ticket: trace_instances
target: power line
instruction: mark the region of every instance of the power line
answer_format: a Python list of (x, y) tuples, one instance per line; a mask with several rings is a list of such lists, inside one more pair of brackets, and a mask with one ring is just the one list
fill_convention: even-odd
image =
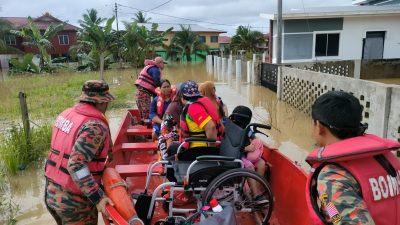
[[(178, 19), (190, 21), (200, 23), (204, 23), (223, 26), (237, 27), (239, 25), (227, 24), (220, 23), (205, 21), (199, 20), (186, 18), (169, 15), (161, 13), (153, 12), (149, 12), (142, 9), (137, 8), (120, 4), (118, 3), (119, 6), (132, 9), (134, 10), (147, 12), (150, 13), (157, 15), (159, 15), (173, 18)], [(269, 28), (267, 27), (262, 27), (248, 26), (251, 28), (256, 28), (260, 29)], [(130, 14), (135, 15), (135, 13), (123, 12), (119, 11), (123, 14)], [(165, 5), (167, 3), (166, 1)]]
[(162, 6), (172, 1), (173, 0), (169, 0), (153, 8), (146, 11), (144, 12), (148, 12), (161, 7)]
[[(173, 16), (165, 14), (153, 12), (148, 12), (150, 13), (163, 16), (170, 17), (172, 18), (186, 20), (201, 23), (205, 23), (217, 25), (226, 26), (236, 26), (238, 25), (226, 24), (219, 23), (204, 21), (198, 20), (185, 18), (181, 17)], [(139, 11), (145, 11), (145, 10), (137, 8), (124, 5), (120, 4), (118, 4), (119, 6), (133, 9)]]

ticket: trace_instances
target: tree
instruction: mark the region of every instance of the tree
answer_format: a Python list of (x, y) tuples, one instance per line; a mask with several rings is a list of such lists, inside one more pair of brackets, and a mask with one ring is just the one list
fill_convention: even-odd
[[(99, 56), (100, 66), (100, 79), (104, 79), (104, 61), (112, 47), (116, 47), (116, 39), (114, 33), (112, 29), (112, 25), (116, 17), (108, 18), (104, 27), (98, 23), (91, 20), (85, 20), (85, 13), (83, 16), (86, 23), (81, 33), (79, 43), (87, 46), (91, 46), (91, 52), (97, 52)], [(93, 9), (87, 11), (89, 12), (96, 11)]]
[(124, 22), (125, 26), (126, 32), (123, 36), (123, 41), (124, 45), (123, 50), (123, 54), (126, 59), (133, 62), (134, 68), (142, 64), (145, 58), (152, 58), (156, 55), (153, 54), (157, 46), (162, 46), (165, 39), (165, 35), (172, 30), (172, 27), (161, 33), (157, 31), (158, 24), (152, 24), (152, 28), (150, 31), (145, 28), (147, 27), (138, 25), (137, 22), (128, 23)]
[(190, 25), (187, 27), (180, 25), (181, 29), (181, 31), (176, 32), (173, 37), (171, 41), (171, 48), (176, 49), (182, 56), (186, 56), (187, 61), (191, 62), (191, 54), (195, 54), (200, 56), (201, 57), (205, 57), (197, 52), (197, 51), (202, 50), (207, 50), (208, 48), (205, 44), (200, 42), (199, 36), (195, 33), (191, 31), (191, 29)]
[(259, 47), (265, 42), (264, 36), (261, 32), (257, 31), (251, 31), (249, 27), (239, 26), (236, 31), (236, 34), (232, 37), (230, 45), (232, 49), (236, 51), (239, 50), (248, 50), (253, 52), (257, 52)]
[(32, 18), (28, 16), (28, 26), (23, 28), (20, 30), (11, 30), (10, 33), (17, 35), (25, 39), (25, 41), (21, 44), (28, 46), (39, 49), (40, 61), (39, 65), (42, 71), (46, 65), (51, 64), (51, 60), (50, 56), (47, 51), (47, 49), (51, 48), (52, 44), (50, 40), (52, 38), (59, 32), (63, 30), (64, 24), (56, 24), (58, 25), (51, 24), (42, 34), (36, 24), (34, 24)]
[(151, 19), (151, 17), (146, 18), (142, 11), (137, 11), (139, 12), (135, 13), (135, 17), (131, 19), (135, 20), (134, 21), (134, 22), (139, 23), (148, 23)]
[(5, 41), (6, 36), (10, 34), (9, 32), (12, 28), (12, 25), (6, 20), (4, 20), (0, 19), (0, 53), (11, 53), (20, 52), (18, 49), (8, 46)]
[(84, 30), (90, 27), (98, 25), (96, 26), (98, 26), (103, 23), (106, 19), (107, 18), (104, 18), (98, 17), (98, 13), (95, 9), (91, 8), (93, 9), (89, 9), (85, 11), (87, 12), (82, 15), (83, 19), (78, 21), (83, 30)]

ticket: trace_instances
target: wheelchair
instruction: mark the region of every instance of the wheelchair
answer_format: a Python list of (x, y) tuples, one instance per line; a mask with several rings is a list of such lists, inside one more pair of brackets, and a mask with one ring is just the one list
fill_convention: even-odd
[[(238, 224), (267, 224), (273, 209), (273, 195), (269, 184), (266, 179), (255, 172), (244, 168), (244, 164), (241, 160), (243, 148), (249, 143), (249, 132), (265, 134), (257, 128), (270, 129), (269, 125), (251, 123), (244, 130), (229, 120), (225, 123), (225, 135), (221, 142), (203, 138), (188, 137), (179, 147), (175, 160), (154, 162), (148, 169), (144, 192), (137, 197), (135, 208), (138, 216), (146, 225), (151, 223), (157, 201), (161, 202), (168, 213), (168, 217), (164, 221), (160, 221), (155, 224), (192, 224), (196, 221), (202, 220), (215, 213), (204, 209), (214, 197), (220, 205), (233, 207)], [(186, 193), (194, 197), (196, 201), (189, 207), (184, 208), (174, 206), (174, 195), (177, 191)], [(183, 150), (184, 144), (192, 142), (203, 142), (215, 144), (220, 144), (220, 148), (191, 148)], [(163, 183), (156, 187), (152, 193), (148, 193), (151, 176), (163, 176)], [(160, 164), (164, 166), (164, 173), (157, 173), (153, 172)], [(174, 179), (167, 180), (165, 175), (172, 171)], [(169, 193), (168, 198), (161, 194), (168, 189)]]

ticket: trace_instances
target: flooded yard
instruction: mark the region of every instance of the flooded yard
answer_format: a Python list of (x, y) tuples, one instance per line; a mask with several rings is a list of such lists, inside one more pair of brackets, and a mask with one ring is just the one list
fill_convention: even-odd
[[(313, 145), (311, 138), (311, 121), (309, 117), (301, 112), (292, 108), (283, 102), (277, 101), (275, 93), (261, 86), (247, 84), (241, 80), (232, 79), (227, 82), (216, 81), (217, 95), (220, 96), (228, 107), (230, 113), (236, 105), (248, 105), (253, 111), (253, 118), (255, 122), (272, 124), (272, 130), (267, 132), (271, 138), (263, 138), (266, 143), (270, 146), (278, 149), (283, 152), (294, 161), (296, 161), (307, 169), (304, 160), (307, 153), (312, 149)], [(11, 178), (10, 183), (10, 193), (15, 201), (20, 207), (20, 214), (17, 216), (18, 224), (34, 225), (45, 224), (55, 224), (43, 203), (44, 183), (43, 165), (38, 165), (38, 169), (31, 169), (24, 171), (19, 175)], [(181, 82), (190, 79), (200, 82), (208, 80), (214, 80), (213, 75), (206, 72), (206, 66), (203, 64), (189, 64), (185, 65), (175, 64), (168, 64), (163, 73), (164, 78), (170, 79), (172, 83)], [(116, 131), (125, 109), (120, 109), (116, 110), (112, 110), (107, 113), (110, 123), (112, 136), (116, 135)], [(116, 79), (115, 84), (127, 82), (134, 82), (136, 72), (131, 70), (125, 70), (120, 72), (112, 71), (107, 72), (115, 74)], [(134, 95), (132, 89), (132, 100), (127, 103), (130, 107), (134, 107)], [(125, 75), (121, 77), (119, 73), (124, 73)]]

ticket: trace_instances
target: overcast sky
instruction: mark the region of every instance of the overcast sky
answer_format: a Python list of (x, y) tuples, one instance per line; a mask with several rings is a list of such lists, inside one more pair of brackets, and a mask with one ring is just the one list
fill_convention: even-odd
[[(264, 33), (268, 32), (268, 20), (260, 17), (260, 13), (265, 13), (270, 14), (276, 12), (277, 4), (277, 0), (129, 0), (120, 0), (116, 1), (106, 0), (6, 0), (0, 0), (0, 17), (26, 17), (28, 16), (37, 17), (47, 12), (60, 19), (68, 22), (74, 25), (78, 25), (78, 21), (86, 10), (92, 8), (96, 9), (99, 13), (101, 17), (111, 17), (114, 13), (114, 2), (118, 3), (118, 13), (120, 28), (123, 27), (121, 21), (130, 21), (139, 8), (144, 11), (160, 6), (160, 7), (146, 13), (146, 17), (152, 17), (151, 22), (164, 23), (174, 23), (181, 24), (196, 23), (202, 26), (227, 31), (229, 36), (234, 35), (237, 25), (249, 25)], [(351, 0), (283, 0), (283, 7), (287, 9), (300, 9), (312, 7), (331, 6), (338, 6), (351, 5)], [(171, 16), (194, 20), (192, 21), (170, 17), (167, 16)]]

